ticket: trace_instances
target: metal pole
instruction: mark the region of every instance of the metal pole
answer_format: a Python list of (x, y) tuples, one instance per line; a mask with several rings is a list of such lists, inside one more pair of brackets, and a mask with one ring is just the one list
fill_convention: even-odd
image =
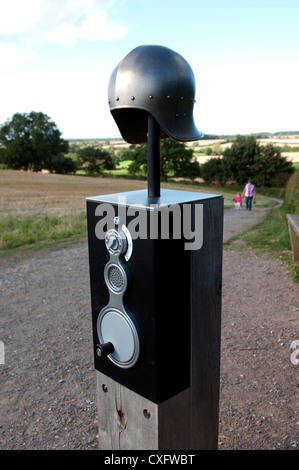
[(160, 127), (158, 123), (150, 113), (148, 116), (148, 130), (147, 153), (148, 177), (148, 197), (151, 198), (160, 197)]

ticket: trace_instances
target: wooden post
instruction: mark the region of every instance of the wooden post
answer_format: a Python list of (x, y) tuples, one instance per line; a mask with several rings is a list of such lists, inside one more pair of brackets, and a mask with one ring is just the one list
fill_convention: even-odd
[(288, 224), (290, 237), (291, 241), (292, 251), (292, 262), (295, 264), (299, 264), (299, 214), (287, 214)]
[(161, 449), (165, 450), (182, 449), (187, 449), (190, 444), (190, 388), (176, 396), (159, 405), (155, 404), (118, 383), (101, 373), (97, 371), (98, 402), (99, 416), (99, 450), (154, 450)]

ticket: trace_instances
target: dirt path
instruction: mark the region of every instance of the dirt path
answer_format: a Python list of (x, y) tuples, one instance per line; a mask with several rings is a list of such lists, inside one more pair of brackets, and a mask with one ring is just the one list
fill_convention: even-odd
[[(93, 368), (87, 248), (86, 242), (66, 248), (36, 253), (0, 260), (0, 339), (5, 345), (5, 364), (0, 366), (0, 449), (97, 449), (97, 414), (95, 373)], [(251, 252), (240, 252), (228, 249), (224, 250), (220, 420), (219, 449), (299, 449), (299, 418), (298, 414), (299, 366), (291, 363), (291, 341), (298, 340), (299, 292), (282, 262)], [(225, 240), (256, 222), (265, 214), (255, 209), (251, 214), (225, 211)]]
[[(239, 211), (235, 209), (229, 209), (225, 210), (224, 225), (224, 234), (223, 238), (225, 242), (234, 237), (239, 235), (247, 230), (250, 230), (251, 227), (259, 223), (264, 217), (268, 209), (266, 208), (260, 208), (254, 207), (253, 211), (248, 211), (243, 209)], [(274, 205), (271, 207), (274, 208), (279, 207), (283, 201), (279, 199), (273, 198), (268, 198), (273, 200)]]

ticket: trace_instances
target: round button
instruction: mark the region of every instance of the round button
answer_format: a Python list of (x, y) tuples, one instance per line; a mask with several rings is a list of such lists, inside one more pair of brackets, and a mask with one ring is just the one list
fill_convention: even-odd
[(117, 255), (125, 252), (126, 248), (126, 236), (121, 232), (119, 232), (113, 229), (111, 229), (106, 233), (105, 238), (106, 247), (110, 254), (115, 255)]
[(113, 343), (114, 350), (108, 357), (113, 363), (123, 368), (131, 368), (136, 362), (139, 355), (139, 341), (138, 334), (134, 325), (130, 318), (125, 313), (113, 308), (108, 308), (99, 315), (97, 328), (100, 341), (106, 343)]
[(107, 249), (110, 250), (117, 250), (119, 247), (119, 243), (118, 239), (114, 236), (111, 236), (111, 237), (107, 239)]
[(114, 351), (112, 354), (114, 359), (123, 363), (130, 361), (134, 353), (135, 345), (135, 341), (133, 333), (129, 323), (128, 323), (124, 317), (118, 314), (114, 311), (109, 311), (104, 317), (101, 325), (102, 335), (105, 342), (110, 341), (114, 346)]

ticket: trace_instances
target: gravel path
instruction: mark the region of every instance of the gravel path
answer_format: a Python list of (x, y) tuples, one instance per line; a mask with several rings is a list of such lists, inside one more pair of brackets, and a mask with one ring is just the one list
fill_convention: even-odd
[[(0, 260), (0, 339), (5, 345), (5, 364), (0, 366), (0, 449), (97, 449), (97, 417), (95, 372), (93, 368), (87, 246), (85, 242), (70, 247), (34, 253)], [(298, 380), (299, 365), (293, 365), (290, 358), (292, 341), (299, 340), (298, 322), (299, 312), (298, 286), (294, 284), (282, 262), (255, 253), (225, 249), (224, 254), (223, 279), (223, 300), (220, 420), (219, 449), (299, 449)], [(250, 214), (231, 210), (225, 212), (225, 240), (248, 228), (264, 216), (264, 210), (255, 210)]]

